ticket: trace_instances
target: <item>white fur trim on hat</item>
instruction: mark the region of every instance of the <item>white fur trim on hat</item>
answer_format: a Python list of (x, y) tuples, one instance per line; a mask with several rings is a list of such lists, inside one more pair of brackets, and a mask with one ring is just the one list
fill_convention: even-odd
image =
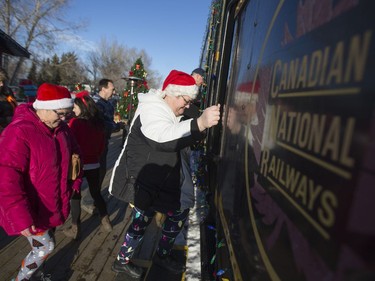
[(32, 106), (36, 109), (44, 109), (51, 110), (58, 109), (69, 108), (73, 107), (74, 102), (68, 89), (64, 87), (52, 84), (46, 83), (42, 83), (44, 84), (40, 85), (37, 91), (37, 96), (35, 101)]
[(46, 109), (50, 110), (59, 109), (69, 108), (73, 107), (74, 104), (73, 99), (65, 98), (63, 99), (55, 100), (41, 101), (37, 99), (34, 101), (33, 106), (36, 109)]
[(198, 86), (194, 85), (186, 86), (179, 85), (169, 84), (165, 89), (164, 91), (166, 95), (173, 96), (179, 96), (183, 95), (185, 96), (189, 96), (192, 100), (195, 99), (198, 93)]
[(162, 88), (166, 95), (173, 96), (178, 96), (185, 95), (190, 97), (191, 99), (195, 99), (198, 93), (198, 89), (200, 89), (196, 85), (195, 79), (190, 75), (184, 72), (176, 70), (172, 70), (169, 74), (164, 81)]

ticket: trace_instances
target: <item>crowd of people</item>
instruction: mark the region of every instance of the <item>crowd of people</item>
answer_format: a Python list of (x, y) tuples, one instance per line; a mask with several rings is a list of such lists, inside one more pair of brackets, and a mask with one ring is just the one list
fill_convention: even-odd
[[(102, 228), (109, 233), (112, 229), (106, 204), (101, 194), (102, 185), (107, 168), (106, 162), (109, 142), (112, 133), (120, 130), (121, 124), (114, 121), (115, 111), (110, 99), (114, 92), (114, 82), (109, 79), (101, 79), (98, 84), (99, 93), (92, 97), (88, 91), (77, 92), (74, 99), (66, 87), (46, 83), (39, 85), (35, 102), (18, 105), (13, 103), (6, 90), (7, 72), (0, 70), (0, 106), (4, 106), (7, 117), (0, 116), (0, 201), (0, 224), (8, 235), (22, 235), (30, 242), (31, 250), (22, 262), (16, 280), (28, 280), (33, 278), (54, 248), (55, 243), (54, 232), (71, 214), (71, 225), (63, 229), (64, 235), (76, 240), (80, 240), (81, 194), (82, 180), (86, 179), (94, 204), (98, 211)], [(176, 239), (183, 229), (191, 208), (194, 204), (194, 190), (189, 165), (189, 147), (203, 139), (207, 129), (218, 124), (220, 117), (220, 104), (207, 107), (201, 114), (194, 103), (204, 79), (204, 69), (198, 68), (189, 74), (173, 69), (165, 80), (161, 89), (152, 89), (147, 93), (140, 93), (138, 106), (133, 118), (121, 153), (114, 167), (109, 189), (114, 190), (124, 187), (116, 178), (125, 168), (135, 180), (132, 222), (127, 231), (111, 270), (117, 272), (124, 272), (133, 277), (140, 277), (144, 271), (132, 262), (132, 257), (154, 215), (158, 212), (165, 217), (159, 242), (153, 261), (160, 266), (177, 273), (185, 272), (185, 266), (174, 259), (170, 254)]]

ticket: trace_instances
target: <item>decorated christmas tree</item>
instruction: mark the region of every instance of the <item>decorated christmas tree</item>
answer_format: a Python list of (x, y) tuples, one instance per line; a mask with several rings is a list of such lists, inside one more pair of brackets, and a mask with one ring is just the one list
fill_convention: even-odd
[(118, 112), (122, 119), (126, 119), (131, 120), (131, 119), (135, 112), (138, 104), (138, 93), (145, 93), (149, 91), (149, 87), (148, 87), (146, 78), (147, 72), (145, 71), (143, 63), (141, 58), (138, 58), (134, 64), (129, 72), (129, 76), (125, 78), (127, 81), (127, 85), (120, 96), (120, 100), (118, 106)]

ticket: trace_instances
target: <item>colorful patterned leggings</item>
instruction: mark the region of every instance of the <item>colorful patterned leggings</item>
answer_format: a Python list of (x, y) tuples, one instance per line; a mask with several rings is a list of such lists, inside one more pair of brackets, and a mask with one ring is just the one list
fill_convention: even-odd
[(52, 230), (48, 230), (44, 232), (42, 232), (32, 236), (26, 237), (31, 245), (32, 249), (26, 257), (22, 262), (21, 268), (17, 276), (16, 281), (29, 280), (31, 277), (43, 263), (47, 258), (50, 253), (54, 250), (55, 244), (54, 235)]
[[(132, 217), (133, 221), (125, 235), (125, 238), (117, 257), (119, 260), (127, 263), (132, 256), (135, 250), (141, 241), (144, 235), (147, 226), (151, 223), (152, 219), (155, 214), (155, 210), (150, 210), (144, 211), (134, 207)], [(181, 211), (179, 210), (172, 212), (167, 212), (165, 220), (162, 227), (162, 235), (159, 241), (157, 252), (160, 256), (164, 256), (169, 255), (174, 243), (175, 239), (181, 230), (188, 216), (189, 208)]]

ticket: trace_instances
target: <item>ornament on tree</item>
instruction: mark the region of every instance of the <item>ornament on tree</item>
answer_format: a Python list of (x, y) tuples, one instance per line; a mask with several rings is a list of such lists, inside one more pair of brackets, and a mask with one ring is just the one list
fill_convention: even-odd
[(77, 83), (79, 84), (76, 84), (74, 88), (74, 92), (78, 92), (77, 93), (85, 90), (85, 85), (84, 87), (81, 83)]

